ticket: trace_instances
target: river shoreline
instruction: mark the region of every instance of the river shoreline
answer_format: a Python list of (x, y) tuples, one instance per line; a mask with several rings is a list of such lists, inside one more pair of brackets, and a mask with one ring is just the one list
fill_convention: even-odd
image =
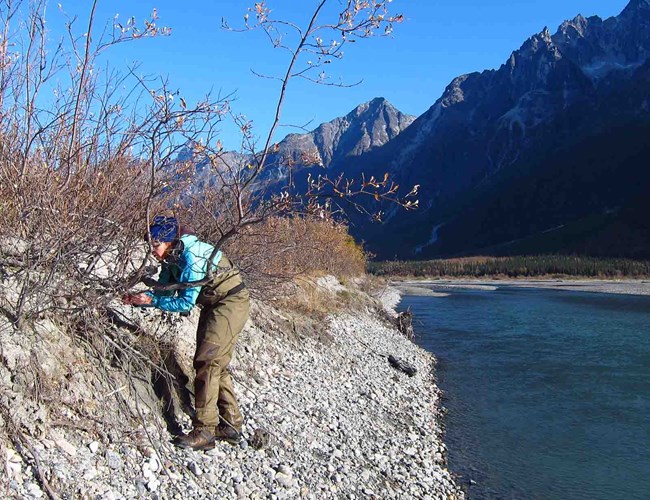
[(444, 296), (455, 289), (471, 289), (494, 290), (500, 287), (532, 288), (614, 294), (641, 295), (650, 295), (650, 280), (633, 279), (625, 280), (565, 279), (432, 279), (422, 279), (420, 280), (391, 280), (391, 285), (404, 294), (413, 295)]

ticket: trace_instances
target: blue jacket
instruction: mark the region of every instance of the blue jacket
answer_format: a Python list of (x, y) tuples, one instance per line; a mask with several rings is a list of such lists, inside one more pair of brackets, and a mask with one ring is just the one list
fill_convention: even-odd
[[(194, 235), (183, 235), (180, 239), (180, 254), (172, 256), (163, 262), (159, 280), (159, 284), (178, 283), (186, 283), (205, 279), (207, 272), (207, 262), (214, 249), (212, 245), (201, 241)], [(172, 291), (153, 291), (151, 306), (170, 312), (189, 312), (195, 304), (201, 290), (201, 285)], [(218, 251), (213, 261), (213, 272), (222, 257), (222, 252)]]

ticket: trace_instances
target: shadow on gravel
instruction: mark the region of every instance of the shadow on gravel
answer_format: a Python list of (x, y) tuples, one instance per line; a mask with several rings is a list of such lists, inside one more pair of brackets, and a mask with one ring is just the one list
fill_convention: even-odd
[(192, 401), (192, 393), (187, 387), (189, 379), (172, 353), (168, 353), (163, 362), (167, 373), (163, 372), (154, 372), (152, 378), (152, 383), (155, 395), (160, 399), (162, 406), (162, 414), (168, 430), (172, 436), (178, 436), (183, 434), (182, 427), (177, 416), (182, 412), (192, 418), (195, 414)]

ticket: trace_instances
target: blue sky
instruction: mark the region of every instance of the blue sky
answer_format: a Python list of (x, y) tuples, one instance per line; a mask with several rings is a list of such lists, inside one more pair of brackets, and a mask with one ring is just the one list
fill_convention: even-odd
[[(345, 114), (361, 103), (378, 96), (385, 97), (399, 109), (418, 116), (431, 106), (454, 77), (465, 73), (498, 67), (530, 36), (548, 26), (553, 33), (562, 21), (578, 14), (608, 17), (619, 14), (629, 0), (461, 0), (447, 1), (425, 0), (392, 0), (392, 12), (405, 14), (405, 21), (397, 26), (391, 38), (379, 37), (348, 45), (343, 59), (327, 67), (330, 77), (352, 83), (363, 79), (361, 84), (352, 88), (325, 87), (298, 80), (291, 81), (282, 117), (283, 124), (306, 125), (310, 130), (323, 122)], [(160, 18), (158, 24), (170, 26), (173, 31), (170, 37), (117, 46), (104, 54), (111, 65), (120, 68), (139, 60), (141, 73), (167, 76), (172, 89), (179, 89), (188, 103), (197, 101), (208, 92), (227, 94), (236, 92), (235, 110), (252, 119), (258, 136), (267, 131), (272, 119), (279, 88), (278, 83), (254, 76), (250, 70), (278, 74), (286, 67), (286, 54), (272, 49), (261, 33), (234, 33), (220, 29), (223, 16), (233, 25), (240, 25), (247, 8), (255, 3), (237, 0), (141, 0), (137, 2), (125, 0), (100, 1), (96, 20), (104, 23), (118, 13), (122, 21), (132, 15), (140, 21), (156, 7)], [(303, 23), (315, 5), (316, 0), (267, 0), (267, 5), (279, 17)], [(91, 0), (61, 0), (62, 8), (69, 14), (79, 14), (79, 31), (83, 30), (81, 21), (90, 9)], [(223, 142), (227, 148), (237, 148), (237, 137), (233, 127), (223, 125)], [(53, 2), (49, 25), (54, 33), (61, 19)], [(285, 126), (275, 136), (276, 141), (296, 130)], [(340, 0), (331, 0), (336, 8)]]

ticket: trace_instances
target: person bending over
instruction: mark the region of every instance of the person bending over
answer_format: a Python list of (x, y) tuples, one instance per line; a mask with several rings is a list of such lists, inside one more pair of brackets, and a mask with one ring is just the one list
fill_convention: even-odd
[[(243, 420), (233, 388), (232, 378), (227, 368), (232, 356), (236, 341), (249, 316), (249, 293), (242, 280), (240, 273), (222, 252), (218, 251), (211, 262), (212, 279), (202, 286), (188, 286), (169, 291), (156, 290), (126, 295), (123, 300), (125, 304), (144, 307), (155, 307), (168, 312), (188, 313), (196, 304), (202, 306), (196, 334), (196, 350), (193, 363), (196, 374), (194, 385), (195, 406), (196, 412), (193, 418), (193, 429), (189, 434), (177, 437), (174, 442), (180, 447), (204, 450), (214, 448), (216, 438), (235, 444), (240, 441)], [(152, 253), (162, 266), (158, 284), (183, 284), (204, 280), (207, 276), (208, 262), (214, 250), (214, 246), (199, 240), (195, 235), (185, 234), (175, 217), (155, 216), (146, 236), (151, 238)]]

